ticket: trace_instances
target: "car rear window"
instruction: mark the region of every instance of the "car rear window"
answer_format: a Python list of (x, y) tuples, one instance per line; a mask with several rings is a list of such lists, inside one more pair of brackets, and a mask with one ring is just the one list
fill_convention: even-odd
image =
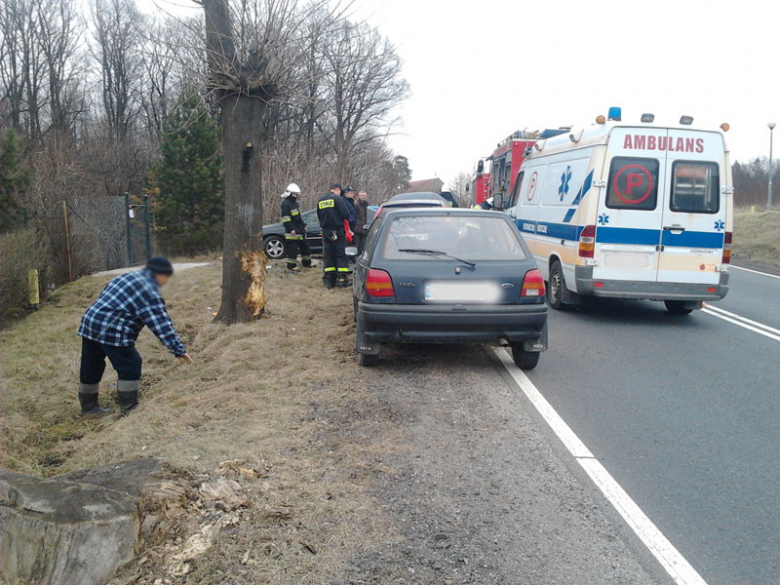
[(630, 157), (615, 157), (612, 161), (610, 171), (610, 178), (608, 186), (606, 203), (607, 207), (614, 209), (655, 210), (657, 203), (659, 161), (655, 159)]
[(690, 162), (676, 161), (673, 167), (673, 181), (671, 203), (671, 210), (679, 212), (702, 213), (717, 213), (719, 209), (719, 198), (720, 186), (718, 164), (709, 162)]
[(455, 256), (467, 260), (494, 260), (498, 261), (523, 260), (526, 256), (518, 235), (512, 226), (502, 217), (450, 214), (452, 215), (401, 217), (393, 218), (386, 231), (387, 235), (383, 245), (382, 254), (384, 258), (394, 260), (412, 260), (427, 261), (441, 259), (434, 255), (423, 255), (412, 252), (404, 252), (400, 250), (431, 250)]

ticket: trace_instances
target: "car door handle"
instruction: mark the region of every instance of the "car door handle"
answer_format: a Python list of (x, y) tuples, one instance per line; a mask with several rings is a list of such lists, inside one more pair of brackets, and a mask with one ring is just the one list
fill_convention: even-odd
[(678, 226), (674, 225), (675, 226), (665, 226), (664, 225), (663, 230), (667, 231), (678, 232), (683, 232), (687, 229), (686, 228), (682, 226)]

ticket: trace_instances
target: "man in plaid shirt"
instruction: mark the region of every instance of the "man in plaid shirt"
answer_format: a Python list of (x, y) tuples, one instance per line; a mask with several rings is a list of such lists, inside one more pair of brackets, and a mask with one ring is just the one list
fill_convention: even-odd
[(105, 369), (105, 359), (108, 358), (118, 375), (117, 391), (122, 415), (126, 414), (138, 404), (138, 394), (142, 363), (142, 359), (135, 347), (135, 342), (143, 327), (147, 326), (176, 357), (192, 363), (168, 316), (160, 290), (168, 281), (173, 272), (172, 264), (164, 257), (151, 258), (144, 269), (117, 276), (108, 284), (83, 316), (78, 332), (82, 339), (82, 347), (79, 396), (82, 415), (103, 415), (112, 411), (99, 407), (99, 385)]

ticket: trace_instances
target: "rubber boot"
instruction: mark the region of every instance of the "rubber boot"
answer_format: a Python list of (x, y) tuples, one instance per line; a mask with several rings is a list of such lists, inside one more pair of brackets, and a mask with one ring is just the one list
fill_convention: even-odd
[(139, 380), (118, 380), (117, 390), (118, 400), (120, 407), (120, 412), (121, 416), (125, 416), (138, 406), (138, 398)]
[(301, 262), (304, 268), (311, 268), (312, 266), (312, 259), (309, 257), (302, 257), (302, 262)]
[(338, 278), (337, 285), (339, 288), (348, 288), (351, 284), (348, 278), (344, 276), (342, 276)]
[(99, 405), (99, 394), (98, 392), (99, 384), (80, 384), (79, 399), (81, 407), (81, 416), (92, 416), (97, 417), (106, 415), (112, 413), (114, 409), (104, 408)]

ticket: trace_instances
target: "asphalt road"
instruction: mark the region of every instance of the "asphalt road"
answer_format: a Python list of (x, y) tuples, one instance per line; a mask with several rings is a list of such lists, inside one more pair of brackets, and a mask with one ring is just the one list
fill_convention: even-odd
[(585, 310), (552, 313), (550, 321), (550, 349), (529, 378), (603, 465), (709, 585), (767, 585), (780, 583), (780, 332), (762, 328), (761, 324), (780, 330), (780, 279), (733, 268), (729, 296), (706, 312), (698, 311), (687, 317), (668, 316), (661, 303), (625, 301), (599, 302)]

